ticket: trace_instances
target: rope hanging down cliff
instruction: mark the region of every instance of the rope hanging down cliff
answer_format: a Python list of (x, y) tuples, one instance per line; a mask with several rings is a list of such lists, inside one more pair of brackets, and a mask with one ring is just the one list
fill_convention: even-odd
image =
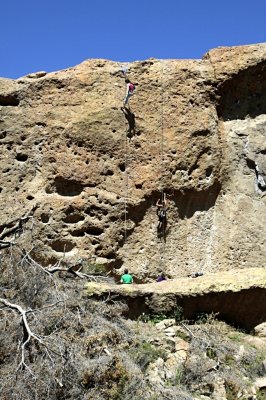
[(157, 200), (157, 214), (159, 219), (158, 228), (157, 226), (158, 232), (158, 236), (162, 237), (162, 247), (161, 258), (164, 263), (165, 244), (166, 234), (166, 225), (167, 221), (166, 216), (166, 212), (167, 208), (166, 203), (166, 195), (164, 192), (164, 184), (163, 180), (164, 172), (164, 61), (161, 61), (161, 91), (160, 95), (161, 99), (161, 119), (160, 123), (161, 131), (160, 154), (160, 181), (161, 201)]
[(125, 162), (125, 186), (124, 209), (124, 238), (125, 244), (127, 239), (127, 211), (128, 189), (129, 185), (128, 162), (128, 138), (130, 139), (135, 133), (135, 118), (134, 114), (130, 110), (129, 104), (129, 100), (134, 93), (135, 89), (135, 85), (127, 78), (128, 67), (123, 67), (122, 72), (125, 78), (126, 88), (126, 92), (121, 109), (127, 120), (129, 125), (129, 129), (125, 133), (125, 143), (124, 147), (125, 159), (124, 164)]
[[(161, 200), (159, 199), (156, 204), (157, 208), (157, 213), (159, 221), (157, 227), (157, 231), (158, 237), (162, 238), (162, 246), (161, 257), (162, 263), (164, 263), (166, 224), (167, 223), (166, 214), (167, 207), (166, 206), (166, 196), (164, 192), (163, 178), (164, 172), (164, 64), (161, 60), (161, 91), (160, 95), (161, 99), (161, 117), (160, 126), (161, 130), (160, 153), (160, 176), (159, 183), (161, 194)], [(124, 241), (126, 244), (127, 238), (127, 206), (129, 185), (128, 164), (128, 134), (127, 130), (125, 135), (124, 150), (125, 155), (124, 162), (125, 180), (124, 199)], [(122, 110), (125, 115), (126, 105), (129, 99), (130, 85), (135, 86), (126, 78), (127, 89), (126, 96), (124, 100)], [(125, 77), (127, 72), (127, 68), (124, 68), (122, 71)]]
[(158, 219), (157, 230), (157, 237), (161, 240), (160, 253), (160, 264), (161, 269), (164, 269), (165, 263), (165, 251), (166, 237), (167, 215), (167, 206), (166, 195), (164, 192), (164, 139), (164, 66), (163, 61), (160, 61), (161, 65), (161, 86), (160, 96), (161, 104), (160, 120), (159, 124), (161, 137), (160, 144), (159, 156), (160, 160), (159, 183), (159, 192), (161, 192), (159, 198), (156, 203), (156, 211)]
[[(125, 157), (124, 160), (125, 184), (124, 195), (124, 244), (126, 244), (127, 240), (127, 210), (128, 190), (128, 185), (129, 183), (128, 178), (129, 180), (128, 173), (128, 132), (126, 131), (125, 133), (124, 150)], [(127, 92), (123, 102), (122, 112), (125, 114), (124, 111), (125, 105), (126, 105), (129, 98), (128, 93), (128, 83), (127, 86)], [(127, 74), (128, 68), (129, 67), (126, 66), (122, 67), (122, 72), (125, 78), (125, 82), (127, 83)]]
[(125, 167), (125, 180), (124, 207), (124, 242), (126, 245), (127, 237), (127, 208), (128, 190), (128, 145), (127, 140), (128, 142), (127, 133), (126, 131), (125, 138), (125, 144), (124, 148), (125, 154), (124, 169)]

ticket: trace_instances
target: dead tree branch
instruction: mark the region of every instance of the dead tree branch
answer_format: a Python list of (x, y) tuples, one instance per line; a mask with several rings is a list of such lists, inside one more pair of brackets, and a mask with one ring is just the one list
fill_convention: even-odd
[(9, 247), (14, 244), (16, 243), (13, 242), (0, 240), (0, 249), (8, 248)]
[[(52, 362), (54, 362), (50, 354), (50, 352), (55, 354), (61, 357), (61, 354), (48, 347), (44, 341), (44, 337), (36, 334), (31, 330), (27, 317), (27, 313), (32, 313), (38, 310), (30, 310), (32, 309), (27, 310), (23, 309), (20, 305), (10, 302), (4, 298), (0, 298), (0, 302), (6, 306), (9, 310), (14, 310), (20, 314), (21, 318), (22, 325), (23, 331), (23, 338), (19, 346), (21, 350), (21, 360), (17, 368), (17, 370), (26, 368), (30, 373), (33, 377), (34, 375), (31, 370), (27, 365), (25, 361), (25, 350), (27, 346), (30, 342), (34, 340), (44, 347), (47, 355)], [(49, 308), (53, 307), (61, 301), (56, 302), (56, 303), (48, 305), (42, 308)]]
[(62, 267), (60, 266), (61, 260), (60, 260), (53, 266), (48, 267), (46, 268), (41, 265), (34, 260), (30, 255), (31, 254), (27, 253), (24, 258), (29, 260), (28, 261), (39, 267), (45, 273), (49, 275), (51, 275), (57, 272), (63, 272), (70, 273), (73, 275), (82, 279), (88, 279), (93, 281), (97, 281), (99, 279), (108, 279), (108, 277), (102, 276), (96, 276), (88, 274), (81, 272), (82, 268), (82, 265), (73, 265), (69, 267)]
[(17, 220), (10, 223), (5, 226), (1, 234), (0, 235), (0, 241), (1, 241), (8, 236), (15, 233), (20, 232), (23, 230), (23, 224), (27, 222), (31, 217), (32, 219), (32, 213), (36, 210), (37, 206), (36, 204), (32, 209), (28, 211), (25, 215), (21, 217)]

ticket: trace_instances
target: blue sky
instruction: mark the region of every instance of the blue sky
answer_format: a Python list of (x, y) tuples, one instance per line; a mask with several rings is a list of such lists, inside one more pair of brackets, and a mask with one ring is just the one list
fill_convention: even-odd
[(43, 70), (52, 71), (70, 67), (90, 58), (103, 58), (120, 61), (142, 60), (150, 57), (161, 58), (201, 58), (204, 53), (213, 47), (249, 44), (266, 41), (266, 0), (182, 0), (136, 0), (132, 1), (112, 0), (1, 0), (0, 48), (0, 77), (16, 78), (32, 72)]

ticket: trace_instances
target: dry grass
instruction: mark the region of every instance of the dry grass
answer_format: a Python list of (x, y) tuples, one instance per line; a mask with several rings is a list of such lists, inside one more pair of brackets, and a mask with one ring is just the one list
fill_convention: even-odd
[(24, 364), (21, 363), (23, 343), (27, 340), (20, 313), (2, 303), (0, 307), (0, 398), (4, 400), (68, 399), (121, 400), (165, 400), (192, 400), (195, 393), (212, 393), (214, 380), (218, 377), (224, 379), (228, 396), (236, 396), (245, 390), (255, 377), (262, 373), (262, 361), (265, 355), (246, 343), (243, 339), (245, 335), (218, 321), (212, 316), (202, 323), (191, 325), (180, 322), (183, 329), (187, 329), (190, 346), (187, 360), (181, 370), (177, 369), (176, 380), (168, 381), (160, 388), (152, 383), (146, 373), (147, 367), (159, 357), (165, 359), (170, 350), (160, 342), (153, 341), (159, 334), (152, 322), (128, 321), (122, 317), (127, 305), (108, 295), (104, 301), (95, 301), (85, 296), (83, 291), (84, 281), (70, 274), (49, 274), (25, 256), (19, 245), (3, 250), (1, 255), (0, 278), (1, 296), (13, 304), (17, 304), (27, 311), (27, 323), (37, 339), (33, 338), (24, 347)]

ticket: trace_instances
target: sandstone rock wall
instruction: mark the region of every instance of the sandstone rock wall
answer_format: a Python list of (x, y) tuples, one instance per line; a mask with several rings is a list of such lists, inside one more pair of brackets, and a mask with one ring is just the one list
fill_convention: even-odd
[[(101, 263), (119, 273), (121, 267), (128, 267), (140, 281), (152, 278), (162, 269), (171, 276), (183, 276), (196, 271), (211, 272), (236, 268), (263, 267), (265, 258), (266, 122), (266, 44), (216, 49), (211, 51), (201, 60), (146, 60), (127, 64), (129, 78), (138, 85), (136, 92), (130, 101), (130, 111), (120, 111), (125, 87), (121, 64), (104, 60), (88, 60), (73, 68), (53, 73), (40, 72), (16, 80), (0, 79), (1, 199), (1, 229), (23, 215), (35, 205), (33, 231), (36, 244), (34, 257), (48, 264), (65, 255), (65, 261), (74, 262), (81, 257), (92, 263)], [(156, 202), (163, 189), (167, 194), (169, 206), (165, 241), (157, 237)]]

